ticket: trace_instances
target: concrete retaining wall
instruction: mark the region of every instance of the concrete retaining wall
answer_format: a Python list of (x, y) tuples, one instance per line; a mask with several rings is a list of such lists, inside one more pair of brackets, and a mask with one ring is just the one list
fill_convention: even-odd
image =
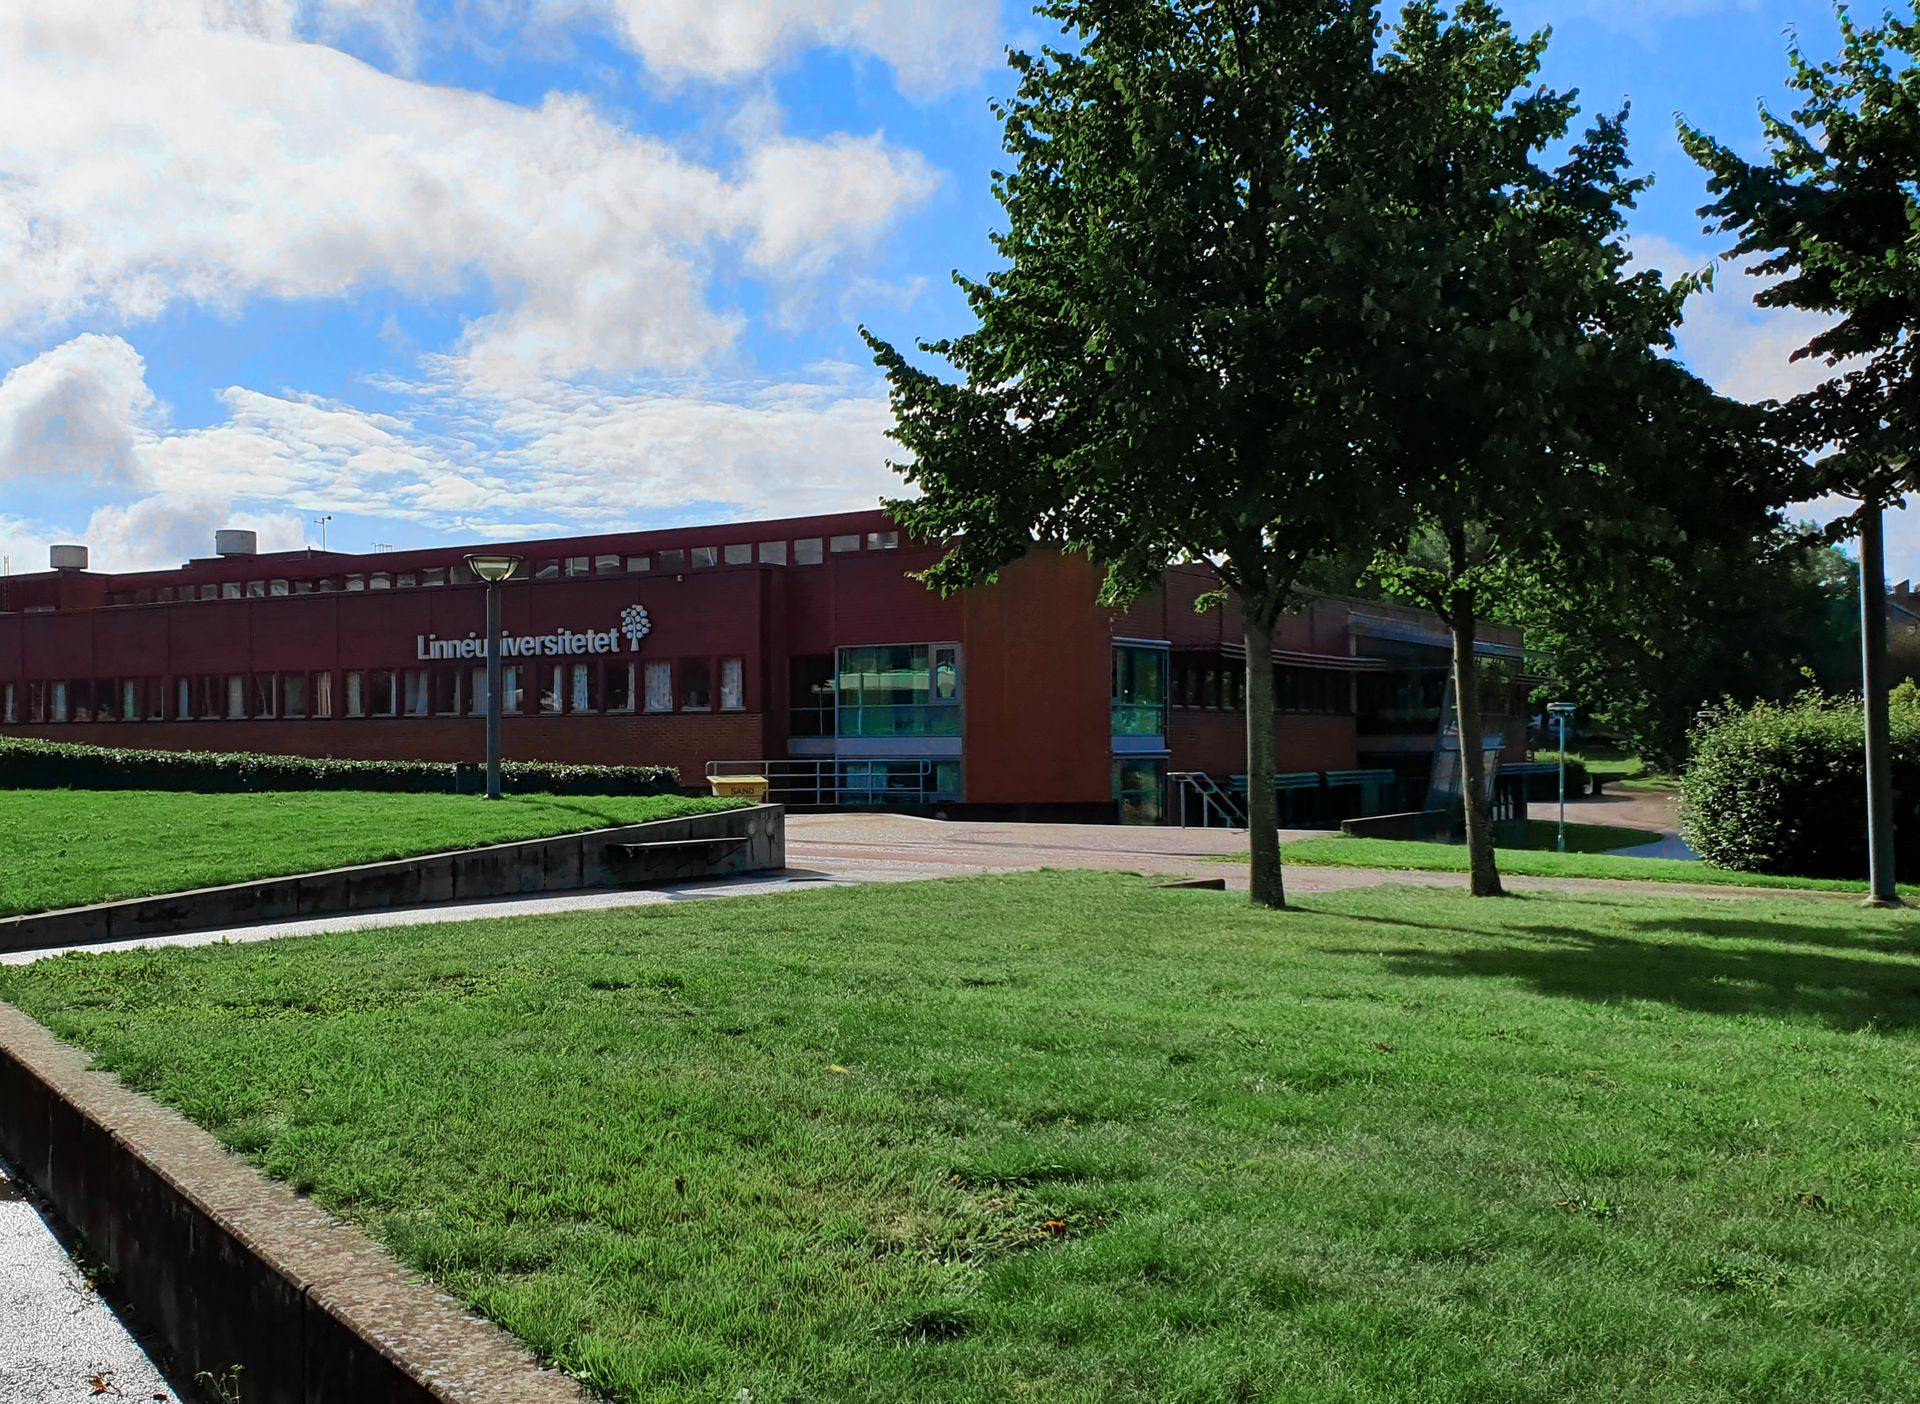
[(113, 1271), (117, 1289), (171, 1354), (181, 1379), (205, 1371), (221, 1379), (240, 1366), (241, 1398), (251, 1404), (576, 1404), (582, 1394), (570, 1379), (539, 1367), (511, 1338), (404, 1271), (367, 1238), (244, 1165), (201, 1129), (87, 1066), (87, 1058), (8, 1005), (0, 1004), (0, 1152), (82, 1238), (87, 1253)]
[[(282, 920), (477, 899), (692, 880), (784, 868), (784, 807), (764, 805), (593, 831), (22, 916), (0, 918), (0, 952), (126, 940)], [(693, 844), (622, 854), (623, 845)]]

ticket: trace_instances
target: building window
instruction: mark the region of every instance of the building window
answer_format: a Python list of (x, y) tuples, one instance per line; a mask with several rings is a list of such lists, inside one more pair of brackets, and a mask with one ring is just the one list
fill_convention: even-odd
[(56, 681), (52, 684), (47, 713), (47, 720), (51, 723), (66, 723), (69, 719), (69, 684), (64, 681)]
[(401, 704), (402, 714), (409, 717), (423, 717), (429, 715), (431, 702), (430, 677), (429, 671), (423, 668), (403, 669), (401, 681)]
[(314, 593), (316, 586), (314, 581), (302, 579), (293, 582), (293, 590), (296, 595), (303, 595)]
[(565, 665), (550, 665), (542, 669), (541, 676), (543, 685), (540, 701), (540, 711), (544, 714), (557, 714), (561, 712), (564, 695)]
[(789, 737), (820, 738), (834, 736), (835, 661), (832, 655), (793, 655), (789, 661)]
[(289, 593), (289, 582), (284, 579), (276, 579), (268, 582), (269, 594), (274, 597), (286, 597)]
[(595, 664), (578, 663), (572, 665), (569, 710), (576, 713), (590, 713), (600, 711), (599, 667)]
[(753, 557), (753, 549), (751, 545), (740, 544), (738, 545), (727, 545), (724, 549), (724, 560), (726, 564), (733, 565), (751, 564)]
[(172, 587), (161, 587), (156, 594), (157, 602), (168, 603), (173, 602), (174, 596), (174, 591)]
[(47, 719), (47, 686), (44, 682), (30, 681), (28, 685), (28, 697), (27, 718), (30, 723), (44, 723)]
[(418, 581), (417, 575), (412, 572), (403, 572), (395, 575), (395, 588), (416, 588)]
[(868, 550), (893, 550), (898, 548), (898, 531), (883, 531), (881, 532), (871, 532), (867, 534), (866, 543)]
[(277, 713), (277, 679), (275, 674), (267, 673), (254, 676), (254, 689), (253, 716), (260, 718), (274, 718)]
[(591, 574), (591, 558), (586, 556), (566, 557), (565, 564), (565, 574), (570, 577), (585, 576)]
[(192, 684), (190, 678), (175, 678), (174, 689), (175, 697), (173, 719), (180, 721), (191, 720), (193, 716), (192, 699)]
[[(1163, 649), (1115, 644), (1113, 651), (1113, 677), (1111, 703), (1111, 735), (1118, 737), (1156, 737), (1165, 735), (1165, 714), (1168, 653)], [(1217, 705), (1216, 675), (1208, 671), (1208, 706)]]
[(449, 585), (460, 585), (476, 583), (477, 579), (472, 570), (462, 561), (449, 568)]
[(802, 538), (794, 541), (794, 564), (803, 566), (821, 564), (823, 560), (823, 542), (821, 538)]
[(523, 709), (523, 695), (522, 668), (518, 665), (502, 665), (502, 716), (519, 715)]
[(220, 597), (220, 586), (209, 583), (199, 586), (199, 599), (204, 600), (211, 600)]
[(242, 582), (224, 582), (220, 588), (220, 597), (230, 599), (243, 598)]
[(711, 568), (717, 564), (718, 557), (717, 548), (711, 546), (693, 547), (691, 553), (691, 565), (697, 569)]
[(226, 679), (226, 718), (231, 720), (246, 719), (247, 711), (248, 678), (244, 675), (229, 675)]
[(650, 662), (645, 665), (645, 710), (650, 713), (664, 713), (673, 711), (673, 689), (672, 664), (665, 662)]
[(933, 678), (933, 648), (927, 645), (891, 645), (840, 649), (838, 663), (838, 734), (843, 737), (956, 737), (960, 735), (958, 651), (953, 645), (940, 646), (952, 669), (953, 685), (950, 696), (936, 696)]
[(758, 560), (764, 564), (786, 565), (788, 558), (788, 544), (784, 540), (758, 543)]
[(312, 675), (312, 700), (311, 715), (317, 719), (331, 719), (334, 715), (334, 700), (333, 673), (323, 671)]
[(288, 673), (281, 676), (280, 686), (281, 714), (288, 719), (303, 719), (307, 714), (308, 690), (308, 679), (305, 673)]
[(651, 562), (650, 557), (646, 555), (631, 555), (626, 557), (625, 565), (627, 573), (645, 573), (650, 570)]
[(17, 724), (19, 720), (19, 710), (16, 683), (8, 682), (0, 692), (0, 722), (7, 724)]
[(369, 676), (369, 715), (376, 717), (393, 717), (398, 714), (399, 692), (395, 671), (388, 669), (372, 670)]
[(245, 593), (248, 598), (265, 598), (267, 593), (265, 581), (257, 580), (246, 582)]
[(720, 659), (720, 705), (722, 710), (733, 711), (744, 710), (744, 660), (738, 656)]
[(535, 567), (535, 579), (543, 580), (559, 578), (561, 567), (559, 560), (540, 560)]
[(615, 554), (602, 554), (595, 557), (595, 574), (615, 574), (620, 573), (622, 566), (621, 557)]
[(834, 535), (830, 541), (830, 550), (834, 553), (857, 552), (860, 548), (860, 536), (856, 534)]
[(348, 671), (345, 675), (345, 715), (350, 718), (360, 718), (367, 715), (367, 693), (364, 674), (358, 671)]
[(630, 712), (634, 710), (635, 666), (630, 663), (611, 662), (606, 665), (605, 682), (605, 710), (609, 712)]
[(151, 721), (164, 720), (166, 695), (165, 680), (161, 678), (146, 679), (143, 685), (144, 719)]
[(137, 721), (142, 719), (141, 686), (139, 679), (121, 679), (119, 685), (119, 719), (126, 721)]
[(683, 570), (685, 566), (685, 551), (677, 550), (663, 550), (658, 553), (658, 559), (659, 567), (662, 572)]
[(462, 668), (443, 666), (430, 669), (431, 707), (434, 716), (458, 716), (460, 712), (460, 687)]
[(703, 658), (679, 659), (679, 701), (681, 711), (707, 711), (712, 709), (712, 668), (710, 660)]

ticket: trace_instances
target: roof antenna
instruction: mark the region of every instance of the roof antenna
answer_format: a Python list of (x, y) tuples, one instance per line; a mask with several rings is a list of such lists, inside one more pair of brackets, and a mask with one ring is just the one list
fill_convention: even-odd
[(321, 550), (324, 554), (327, 550), (327, 526), (333, 519), (333, 513), (323, 514), (312, 519), (313, 523), (319, 527), (321, 538)]

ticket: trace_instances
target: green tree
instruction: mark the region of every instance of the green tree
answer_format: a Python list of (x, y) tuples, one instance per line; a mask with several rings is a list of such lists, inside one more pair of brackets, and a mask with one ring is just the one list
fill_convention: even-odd
[(1409, 549), (1381, 556), (1375, 573), (1387, 589), (1435, 610), (1449, 627), (1472, 892), (1500, 894), (1489, 806), (1476, 656), (1477, 626), (1548, 553), (1567, 522), (1603, 514), (1640, 489), (1631, 471), (1673, 410), (1695, 394), (1684, 373), (1658, 358), (1678, 318), (1681, 295), (1652, 271), (1630, 272), (1623, 238), (1626, 214), (1645, 182), (1628, 177), (1624, 114), (1599, 118), (1556, 165), (1545, 156), (1563, 143), (1578, 112), (1575, 95), (1536, 86), (1547, 34), (1519, 38), (1492, 3), (1464, 0), (1448, 18), (1433, 2), (1408, 5), (1383, 68), (1383, 101), (1396, 162), (1407, 169), (1394, 203), (1383, 211), (1382, 299), (1391, 330), (1369, 375), (1383, 389), (1379, 411), (1388, 419), (1398, 494), (1418, 522)]
[(1801, 309), (1832, 320), (1793, 357), (1821, 362), (1833, 372), (1822, 384), (1779, 408), (1783, 435), (1818, 457), (1819, 488), (1861, 504), (1841, 528), (1860, 534), (1865, 730), (1872, 901), (1895, 901), (1889, 777), (1882, 518), (1885, 507), (1915, 488), (1914, 444), (1920, 424), (1920, 125), (1920, 34), (1908, 5), (1905, 19), (1889, 13), (1878, 26), (1862, 26), (1838, 8), (1842, 45), (1838, 59), (1817, 63), (1791, 44), (1789, 81), (1799, 104), (1787, 116), (1761, 109), (1768, 159), (1756, 164), (1682, 120), (1679, 133), (1686, 150), (1710, 175), (1709, 230), (1737, 236), (1729, 255), (1767, 283), (1755, 298), (1761, 306)]
[(960, 373), (958, 383), (921, 369), (871, 334), (867, 338), (890, 381), (898, 441), (912, 456), (896, 467), (921, 496), (888, 505), (910, 531), (949, 545), (926, 581), (943, 592), (980, 582), (1039, 542), (1085, 552), (1107, 569), (1103, 597), (1113, 602), (1157, 585), (1171, 560), (1210, 561), (1241, 607), (1246, 655), (1252, 901), (1283, 906), (1274, 785), (1272, 633), (1309, 562), (1377, 529), (1386, 495), (1361, 367), (1379, 363), (1383, 316), (1375, 305), (1378, 212), (1394, 194), (1377, 123), (1376, 9), (1344, 0), (1191, 4), (1168, 0), (1047, 0), (1037, 8), (1071, 39), (1067, 46), (1011, 56), (1019, 90), (997, 109), (1013, 168), (993, 178), (1007, 225), (994, 239), (1005, 266), (979, 282), (959, 278), (979, 326), (966, 335), (920, 347)]
[(1687, 760), (1692, 729), (1702, 705), (1786, 702), (1810, 685), (1838, 693), (1858, 689), (1858, 600), (1849, 562), (1815, 530), (1781, 527), (1744, 540), (1723, 537), (1681, 538), (1651, 548), (1646, 536), (1608, 534), (1628, 568), (1587, 573), (1549, 565), (1514, 598), (1510, 621), (1525, 626), (1529, 647), (1547, 657), (1558, 695), (1578, 698), (1595, 719), (1656, 767), (1677, 768)]

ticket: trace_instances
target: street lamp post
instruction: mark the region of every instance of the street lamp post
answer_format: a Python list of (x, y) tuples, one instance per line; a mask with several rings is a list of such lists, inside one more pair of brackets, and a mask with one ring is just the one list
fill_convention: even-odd
[(1570, 703), (1555, 703), (1548, 706), (1548, 714), (1558, 723), (1559, 737), (1559, 796), (1557, 842), (1557, 852), (1565, 853), (1566, 749), (1568, 723), (1575, 711), (1575, 705)]
[(486, 617), (487, 633), (486, 656), (486, 799), (501, 799), (501, 727), (503, 682), (502, 649), (502, 619), (499, 586), (521, 566), (523, 558), (507, 555), (469, 554), (464, 560), (475, 576), (486, 583)]

